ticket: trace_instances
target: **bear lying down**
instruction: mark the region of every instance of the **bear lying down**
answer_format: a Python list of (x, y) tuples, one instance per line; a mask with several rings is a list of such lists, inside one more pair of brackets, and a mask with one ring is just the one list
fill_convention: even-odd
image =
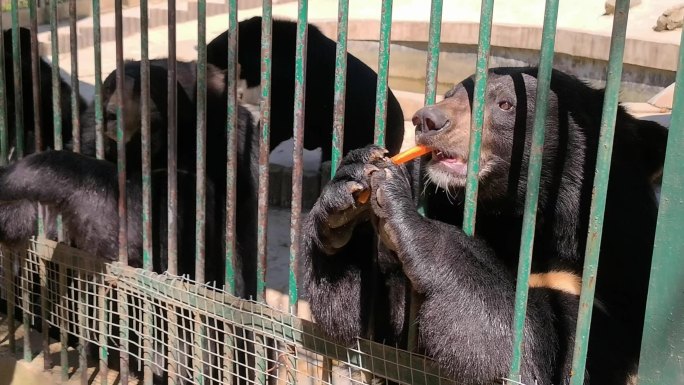
[[(512, 325), (517, 268), (537, 81), (535, 68), (498, 68), (489, 71), (482, 139), (476, 235), (470, 238), (461, 229), (474, 81), (472, 77), (455, 86), (440, 103), (419, 110), (413, 118), (417, 141), (434, 149), (423, 168), (425, 176), (426, 218), (418, 213), (413, 202), (410, 173), (402, 166), (392, 165), (384, 156), (384, 150), (373, 146), (351, 152), (345, 157), (335, 178), (327, 186), (308, 217), (304, 234), (304, 281), (315, 319), (333, 337), (346, 344), (358, 336), (366, 336), (370, 313), (375, 315), (375, 339), (393, 344), (406, 343), (407, 291), (409, 284), (422, 296), (417, 320), (420, 350), (432, 357), (460, 384), (499, 383), (509, 372), (512, 350)], [(604, 92), (589, 87), (574, 77), (554, 70), (551, 83), (529, 297), (524, 333), (522, 381), (528, 384), (563, 384), (569, 381), (577, 311)], [(662, 170), (667, 130), (656, 123), (637, 120), (620, 107), (618, 111), (598, 275), (585, 380), (587, 384), (625, 384), (637, 368), (657, 208), (650, 181)], [(374, 233), (380, 240), (377, 276), (372, 276), (371, 255)], [(370, 187), (371, 199), (364, 205), (355, 204), (355, 193)], [(372, 290), (378, 294), (373, 309), (369, 309)]]

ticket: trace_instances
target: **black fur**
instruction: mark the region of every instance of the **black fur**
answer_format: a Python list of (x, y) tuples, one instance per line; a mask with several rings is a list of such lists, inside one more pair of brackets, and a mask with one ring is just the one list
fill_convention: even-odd
[[(35, 141), (36, 131), (34, 117), (33, 85), (30, 30), (25, 28), (19, 28), (21, 60), (21, 84), (23, 104), (24, 140), (24, 153), (29, 154), (35, 152)], [(53, 91), (51, 82), (52, 66), (40, 57), (38, 63), (40, 98), (40, 116), (41, 144), (42, 149), (54, 149), (54, 135), (53, 106), (52, 95)], [(16, 146), (15, 117), (15, 97), (12, 40), (12, 29), (3, 31), (3, 36), (5, 67), (5, 78), (6, 90), (8, 134), (9, 148)], [(69, 142), (72, 137), (71, 87), (60, 77), (59, 82), (62, 134), (63, 143)], [(86, 105), (82, 98), (79, 98), (79, 111), (83, 111)], [(12, 159), (16, 159), (15, 153)]]
[[(305, 111), (305, 140), (304, 145), (307, 149), (322, 148), (322, 161), (330, 160), (333, 125), (336, 43), (324, 35), (314, 25), (309, 25), (306, 74)], [(292, 137), (295, 71), (296, 23), (282, 20), (273, 20), (272, 29), (273, 34), (271, 75), (271, 150), (281, 142)], [(349, 53), (347, 58), (344, 152), (373, 143), (377, 73)], [(238, 60), (241, 69), (240, 78), (245, 80), (249, 88), (260, 86), (261, 75), (261, 16), (239, 22), (238, 30)], [(402, 144), (404, 128), (404, 118), (400, 105), (392, 92), (388, 89), (386, 136), (386, 146), (392, 154), (398, 152)], [(227, 68), (228, 31), (225, 31), (207, 45), (207, 61), (221, 68)]]
[[(334, 337), (346, 343), (366, 331), (369, 295), (373, 284), (380, 293), (374, 312), (377, 316), (392, 309), (394, 315), (405, 313), (405, 297), (395, 293), (408, 280), (423, 297), (418, 319), (421, 349), (434, 358), (457, 382), (466, 384), (499, 383), (508, 374), (512, 349), (512, 324), (515, 283), (536, 93), (536, 68), (503, 68), (491, 70), (486, 97), (476, 235), (470, 238), (461, 231), (464, 181), (453, 172), (438, 174), (441, 166), (437, 154), (425, 169), (433, 181), (426, 186), (429, 220), (418, 214), (412, 200), (409, 171), (378, 156), (378, 149), (373, 147), (351, 152), (310, 213), (304, 229), (304, 280), (315, 319)], [(620, 108), (618, 112), (596, 294), (603, 307), (594, 309), (585, 384), (625, 384), (629, 375), (635, 372), (639, 352), (657, 208), (650, 180), (662, 168), (667, 132), (663, 127), (635, 119)], [(532, 272), (569, 271), (581, 276), (604, 92), (556, 70), (552, 75)], [(579, 297), (557, 290), (531, 287), (524, 333), (522, 379), (523, 383), (562, 384), (568, 383)], [(447, 93), (444, 102), (420, 110), (413, 119), (419, 131), (416, 140), (456, 161), (466, 159), (474, 80), (470, 77)], [(406, 327), (402, 317), (392, 317), (375, 323), (376, 338), (400, 340)], [(380, 236), (379, 277), (370, 276), (371, 234)], [(371, 186), (370, 203), (360, 206), (353, 200), (353, 191)]]

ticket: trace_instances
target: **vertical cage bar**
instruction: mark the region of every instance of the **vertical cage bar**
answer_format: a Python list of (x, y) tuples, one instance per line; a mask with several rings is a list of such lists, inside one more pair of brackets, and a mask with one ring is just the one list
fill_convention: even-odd
[[(92, 0), (93, 14), (94, 65), (94, 96), (95, 118), (96, 142), (96, 159), (104, 159), (104, 128), (102, 98), (101, 39), (100, 14), (100, 0)], [(109, 318), (108, 307), (111, 305), (107, 298), (108, 293), (110, 289), (107, 282), (103, 278), (100, 286), (98, 289), (98, 298), (99, 340), (98, 357), (99, 355), (99, 376), (101, 385), (108, 385), (108, 366), (109, 354), (107, 342), (108, 342), (108, 328)]]
[(393, 0), (383, 0), (382, 2), (378, 65), (378, 73), (376, 93), (375, 127), (374, 138), (375, 144), (384, 148), (385, 142), (385, 133), (387, 110), (388, 82), (389, 68), (390, 50), (392, 11)]
[[(206, 0), (198, 0), (197, 4), (198, 10), (198, 32), (197, 89), (197, 96), (196, 165), (196, 225), (195, 232), (196, 236), (195, 245), (195, 280), (201, 284), (205, 282), (205, 245), (206, 223), (206, 115), (207, 83), (206, 20)], [(194, 351), (195, 355), (194, 364), (194, 379), (196, 384), (200, 385), (204, 384), (205, 380), (203, 357), (203, 349), (206, 343), (206, 329), (203, 325), (201, 314), (195, 313), (195, 322)]]
[[(61, 96), (59, 84), (60, 83), (59, 66), (59, 42), (57, 30), (57, 1), (50, 1), (50, 30), (54, 31), (51, 35), (51, 71), (52, 97), (54, 141), (55, 150), (61, 150), (63, 147), (62, 139), (63, 139), (62, 131), (61, 106)], [(58, 233), (62, 233), (59, 229)]]
[(195, 243), (196, 248), (195, 253), (195, 278), (198, 283), (204, 283), (205, 273), (205, 245), (206, 223), (206, 123), (207, 76), (206, 69), (207, 64), (206, 39), (206, 0), (198, 0), (197, 4), (198, 8), (198, 33), (197, 90), (197, 96), (196, 165), (196, 221), (195, 234), (196, 238)]
[(431, 5), (431, 11), (429, 31), (428, 52), (426, 74), (425, 94), (424, 105), (430, 105), (435, 103), (437, 87), (438, 68), (439, 64), (440, 42), (443, 4), (443, 0), (432, 0)]
[(125, 146), (126, 142), (125, 133), (125, 120), (124, 101), (124, 71), (123, 48), (123, 33), (122, 0), (115, 0), (115, 26), (116, 48), (116, 88), (118, 102), (117, 105), (117, 120), (116, 125), (117, 131), (116, 135), (117, 143), (118, 195), (119, 232), (118, 237), (119, 245), (119, 262), (128, 265), (127, 236), (127, 211), (126, 188), (126, 155)]
[[(152, 221), (151, 170), (151, 152), (150, 81), (149, 44), (148, 21), (149, 17), (148, 6), (148, 0), (140, 0), (141, 19), (141, 65), (140, 69), (141, 87), (141, 164), (142, 188), (143, 258), (143, 268), (149, 271), (153, 269), (152, 228)], [(143, 329), (143, 350), (146, 361), (144, 365), (143, 378), (144, 385), (153, 385), (153, 380), (152, 364), (153, 360), (152, 352), (154, 339), (152, 335), (154, 318), (152, 301), (145, 301)]]
[[(50, 1), (50, 30), (54, 31), (51, 35), (51, 80), (52, 96), (53, 118), (53, 128), (54, 150), (63, 150), (62, 115), (61, 104), (59, 54), (59, 42), (57, 30), (57, 20), (58, 14), (57, 5), (57, 1)], [(64, 234), (62, 224), (62, 217), (60, 213), (56, 219), (56, 229), (59, 242), (63, 240)]]
[(590, 220), (585, 253), (580, 300), (573, 355), (571, 385), (580, 385), (584, 383), (584, 378), (594, 297), (606, 198), (611, 160), (615, 124), (622, 71), (626, 29), (628, 18), (629, 0), (617, 0), (614, 16), (605, 92), (596, 165), (592, 195), (593, 197), (590, 209)]
[(228, 16), (229, 20), (227, 58), (227, 114), (226, 131), (228, 142), (227, 148), (226, 209), (225, 282), (230, 294), (236, 294), (235, 279), (235, 259), (236, 207), (236, 185), (237, 159), (237, 125), (238, 111), (237, 88), (238, 75), (237, 70), (238, 63), (237, 59), (238, 39), (237, 0), (229, 0)]
[[(428, 48), (427, 53), (426, 79), (424, 101), (424, 105), (430, 105), (435, 103), (437, 86), (440, 46), (443, 0), (432, 0), (431, 5)], [(418, 315), (421, 298), (415, 290), (411, 287), (410, 298), (408, 336), (408, 342), (407, 347), (409, 351), (413, 351), (418, 345), (418, 323), (415, 321)], [(418, 210), (423, 216), (425, 213), (425, 197), (419, 194), (422, 190), (422, 179), (415, 179), (414, 191), (418, 200)], [(413, 161), (413, 164), (416, 169), (413, 175), (420, 175), (421, 162), (420, 158)]]
[[(262, 7), (261, 60), (261, 83), (260, 122), (261, 126), (259, 150), (258, 185), (258, 225), (257, 232), (258, 236), (257, 243), (257, 300), (265, 304), (266, 296), (267, 242), (268, 210), (269, 173), (270, 136), (271, 90), (272, 26), (272, 0), (263, 0)], [(268, 363), (266, 346), (267, 340), (263, 334), (257, 334), (255, 343), (256, 365), (256, 382), (260, 384), (267, 384)]]
[(672, 118), (668, 140), (668, 149), (664, 167), (663, 180), (651, 271), (646, 309), (645, 327), (642, 341), (639, 368), (640, 385), (676, 384), (684, 382), (684, 367), (681, 362), (684, 355), (684, 314), (681, 307), (684, 302), (684, 291), (681, 286), (684, 281), (684, 240), (681, 235), (682, 222), (684, 217), (684, 154), (681, 150), (684, 146), (684, 58), (684, 33), (681, 39)]
[(104, 124), (103, 117), (102, 92), (101, 44), (100, 13), (100, 0), (92, 0), (93, 14), (93, 29), (94, 51), (94, 85), (95, 91), (94, 95), (95, 117), (96, 143), (96, 155), (97, 159), (104, 159)]
[(5, 254), (6, 248), (3, 252), (4, 274), (7, 299), (7, 309), (8, 341), (8, 346), (11, 353), (16, 353), (16, 343), (15, 334), (16, 330), (15, 317), (15, 291), (13, 271), (14, 256), (10, 252)]
[[(127, 230), (127, 208), (126, 185), (126, 142), (125, 133), (124, 84), (123, 36), (122, 0), (115, 0), (116, 73), (116, 90), (118, 98), (117, 109), (116, 135), (117, 149), (118, 189), (119, 194), (118, 201), (119, 231), (118, 235), (119, 247), (118, 261), (124, 265), (128, 265)], [(128, 385), (128, 361), (127, 294), (122, 289), (118, 294), (119, 329), (120, 367), (120, 384)]]
[(306, 87), (308, 12), (308, 0), (298, 0), (298, 14), (295, 61), (294, 119), (294, 142), (293, 159), (291, 216), (289, 276), (289, 304), (292, 314), (297, 315), (298, 292), (296, 270), (297, 272), (297, 257), (300, 253), (302, 197), (303, 167), (303, 151), (304, 135)]
[[(237, 160), (237, 133), (238, 109), (237, 88), (238, 74), (237, 70), (238, 62), (237, 58), (238, 40), (237, 0), (228, 0), (228, 20), (229, 18), (227, 57), (227, 120), (226, 124), (227, 146), (226, 204), (225, 275), (225, 286), (230, 294), (236, 295), (235, 268), (235, 260), (236, 207), (236, 186)], [(228, 323), (224, 321), (225, 343), (222, 372), (223, 382), (229, 384), (233, 383), (234, 353), (235, 340), (233, 336), (234, 330)]]
[(334, 102), (333, 132), (331, 166), (331, 179), (335, 174), (343, 156), (345, 106), (347, 63), (347, 48), (348, 28), (349, 6), (349, 0), (339, 0), (338, 7), (337, 39), (336, 52)]
[(87, 325), (87, 310), (86, 306), (88, 299), (86, 294), (88, 278), (85, 272), (80, 270), (76, 273), (77, 277), (78, 298), (79, 341), (78, 349), (79, 359), (79, 368), (81, 376), (80, 379), (82, 385), (88, 385), (89, 381), (87, 359), (87, 343), (84, 339), (88, 332)]
[(128, 305), (129, 299), (127, 293), (120, 288), (117, 294), (117, 308), (119, 316), (119, 335), (120, 363), (119, 372), (120, 384), (127, 385), (129, 378), (129, 369), (128, 360), (129, 355), (128, 352), (129, 348), (128, 311)]
[(60, 350), (60, 371), (62, 383), (68, 381), (69, 375), (68, 347), (68, 316), (67, 281), (67, 270), (64, 264), (58, 264), (58, 268), (59, 300), (60, 305), (58, 310), (59, 318)]
[(79, 153), (81, 152), (80, 135), (79, 102), (80, 98), (78, 75), (78, 58), (77, 23), (76, 25), (77, 16), (76, 0), (69, 0), (70, 43), (71, 71), (70, 82), (71, 80), (71, 95), (72, 131), (73, 151)]
[(142, 151), (141, 155), (142, 163), (142, 205), (143, 235), (143, 268), (151, 271), (153, 264), (152, 238), (151, 179), (151, 132), (150, 103), (150, 73), (149, 50), (148, 15), (148, 0), (141, 0), (140, 4), (141, 18), (141, 65), (140, 69), (141, 85), (141, 139)]
[(32, 353), (30, 341), (30, 338), (26, 337), (30, 334), (31, 325), (30, 320), (31, 315), (30, 308), (31, 310), (30, 295), (30, 287), (29, 282), (31, 281), (32, 277), (29, 266), (30, 262), (29, 258), (24, 247), (22, 247), (23, 258), (19, 257), (22, 261), (21, 281), (22, 301), (23, 309), (22, 314), (23, 330), (24, 334), (23, 343), (23, 360), (27, 362), (32, 362)]
[[(110, 288), (103, 277), (98, 290), (98, 311), (99, 333), (99, 347), (98, 351), (99, 357), (99, 363), (100, 385), (108, 385), (108, 350), (107, 346), (108, 336), (108, 322), (109, 324), (108, 313), (109, 301), (106, 299)], [(94, 0), (98, 2), (100, 0)]]
[(23, 89), (21, 64), (22, 60), (21, 55), (20, 32), (19, 27), (19, 9), (18, 0), (11, 0), (12, 36), (12, 48), (14, 81), (15, 119), (15, 150), (17, 155), (17, 159), (21, 159), (24, 154), (24, 136)]
[(491, 45), (491, 30), (494, 0), (483, 0), (481, 10), (478, 49), (476, 65), (476, 76), (469, 144), (469, 149), (463, 225), (463, 230), (467, 235), (474, 236), (475, 228), (477, 201), (478, 177), (480, 166), (479, 162), (481, 145), (481, 136), (484, 119), (484, 110), (489, 58)]
[(551, 78), (553, 67), (556, 26), (559, 0), (547, 0), (545, 10), (537, 83), (536, 103), (526, 191), (526, 196), (520, 247), (513, 321), (513, 353), (509, 378), (515, 381), (521, 381), (520, 372), (523, 353), (523, 343), (529, 280), (533, 250), (542, 162), (543, 147), (545, 134), (545, 127)]
[[(31, 47), (31, 63), (32, 85), (32, 92), (34, 123), (33, 129), (35, 141), (35, 152), (42, 151), (42, 130), (41, 111), (43, 107), (41, 104), (41, 86), (39, 68), (40, 58), (38, 50), (37, 29), (37, 9), (36, 0), (29, 0), (29, 13), (30, 25)], [(43, 223), (39, 220), (39, 226)]]
[(258, 236), (257, 253), (258, 257), (257, 270), (257, 300), (265, 302), (266, 283), (267, 253), (268, 198), (270, 141), (271, 79), (272, 15), (272, 0), (263, 0), (262, 11), (261, 62), (261, 85), (260, 118), (261, 129), (259, 153), (258, 218)]
[[(0, 47), (1, 51), (0, 56), (0, 166), (6, 165), (8, 161), (9, 147), (9, 141), (7, 117), (6, 85), (5, 62), (6, 58), (5, 55), (6, 49), (4, 46), (4, 35), (2, 40), (0, 38)], [(0, 30), (4, 32), (4, 28), (2, 24), (2, 19), (0, 16)]]
[(179, 318), (175, 307), (170, 304), (167, 308), (167, 314), (169, 321), (168, 337), (167, 364), (168, 376), (169, 378), (168, 383), (170, 384), (179, 385), (182, 381), (179, 375), (181, 369), (178, 358), (179, 352), (179, 328), (178, 324)]
[(176, 41), (176, 0), (168, 0), (168, 70), (167, 97), (168, 119), (167, 142), (168, 146), (167, 163), (168, 205), (168, 229), (167, 236), (168, 270), (170, 274), (176, 275), (178, 271), (177, 248), (178, 226), (176, 218), (176, 214), (178, 209), (177, 193), (177, 117), (176, 113), (177, 107)]
[[(41, 258), (39, 268), (40, 291), (41, 321), (41, 328), (42, 334), (41, 338), (42, 342), (42, 351), (44, 359), (44, 370), (48, 370), (52, 368), (52, 360), (49, 348), (50, 343), (49, 330), (48, 331), (49, 325), (48, 320), (50, 303), (48, 300), (50, 296), (48, 282), (47, 269), (45, 260)], [(32, 243), (32, 247), (35, 252), (35, 243)]]

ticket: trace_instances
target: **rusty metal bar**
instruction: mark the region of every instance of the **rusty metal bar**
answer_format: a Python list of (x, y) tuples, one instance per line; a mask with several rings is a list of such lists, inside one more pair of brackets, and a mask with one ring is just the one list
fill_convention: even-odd
[(80, 97), (78, 75), (78, 60), (77, 23), (76, 25), (77, 16), (76, 0), (69, 0), (70, 41), (71, 71), (70, 77), (71, 83), (71, 104), (72, 126), (72, 133), (73, 151), (79, 153), (81, 150), (80, 125), (79, 112), (80, 102)]
[(4, 276), (7, 299), (7, 322), (8, 330), (7, 334), (8, 338), (8, 346), (11, 353), (16, 353), (16, 343), (15, 334), (16, 330), (15, 317), (15, 290), (13, 270), (14, 255), (6, 252), (3, 256), (4, 267), (3, 265)]
[(331, 179), (335, 174), (343, 156), (345, 106), (347, 63), (347, 43), (348, 29), (349, 7), (349, 0), (339, 0), (338, 7), (337, 39), (336, 52), (335, 74), (334, 107), (332, 148), (331, 167)]
[(389, 67), (390, 51), (391, 33), (392, 11), (393, 0), (382, 0), (381, 23), (379, 46), (378, 71), (376, 94), (375, 129), (374, 136), (374, 142), (379, 146), (384, 147), (385, 143), (385, 132), (387, 112), (388, 85)]
[(206, 38), (206, 0), (198, 0), (198, 36), (197, 85), (196, 96), (197, 100), (196, 149), (196, 205), (195, 240), (195, 278), (198, 283), (205, 283), (205, 251), (206, 229), (206, 118), (207, 110), (206, 106), (207, 94), (207, 61)]
[(270, 143), (271, 75), (272, 19), (272, 0), (263, 0), (262, 28), (261, 41), (261, 87), (260, 116), (261, 132), (259, 153), (258, 216), (258, 232), (257, 253), (258, 257), (257, 270), (257, 300), (265, 302), (266, 284), (265, 278), (267, 265), (267, 240), (269, 165)]
[[(119, 245), (119, 262), (128, 265), (127, 224), (126, 170), (126, 140), (125, 133), (124, 86), (123, 32), (122, 0), (115, 0), (115, 26), (116, 48), (116, 86), (118, 98), (117, 111), (117, 128), (116, 132), (117, 150), (118, 192), (119, 192), (118, 201), (119, 229), (118, 237)], [(120, 384), (128, 385), (129, 370), (128, 365), (128, 351), (127, 308), (127, 295), (122, 290), (118, 296), (119, 327), (120, 369)]]
[[(38, 152), (42, 150), (42, 118), (41, 111), (43, 107), (41, 101), (41, 87), (39, 67), (40, 62), (39, 49), (37, 37), (37, 17), (36, 0), (29, 0), (29, 13), (30, 25), (31, 47), (31, 62), (32, 84), (32, 92), (34, 123), (33, 129), (35, 142), (35, 151)], [(39, 226), (42, 226), (42, 220), (39, 220)]]
[(17, 159), (21, 159), (24, 154), (24, 121), (22, 76), (21, 61), (22, 63), (21, 53), (18, 0), (11, 0), (12, 36), (13, 75), (14, 83), (15, 128), (15, 151), (17, 155)]
[(177, 117), (176, 113), (177, 107), (176, 38), (176, 0), (168, 0), (168, 77), (167, 90), (168, 94), (167, 98), (168, 120), (167, 141), (168, 149), (167, 168), (168, 200), (168, 227), (167, 238), (168, 270), (170, 274), (176, 275), (178, 271), (177, 246), (178, 246), (178, 226), (176, 216), (178, 210), (177, 191)]
[(232, 294), (236, 294), (235, 279), (235, 262), (236, 258), (235, 251), (236, 244), (235, 240), (236, 228), (236, 193), (237, 149), (238, 108), (237, 89), (238, 74), (237, 69), (238, 30), (237, 11), (237, 0), (229, 0), (228, 16), (229, 20), (227, 58), (227, 120), (226, 124), (227, 148), (226, 207), (225, 272), (225, 280), (226, 290)]
[[(0, 38), (0, 48), (1, 52), (0, 57), (0, 166), (6, 165), (8, 161), (9, 145), (9, 141), (7, 117), (6, 83), (5, 64), (6, 57), (5, 59), (4, 35), (2, 40)], [(2, 19), (0, 16), (0, 31), (4, 31), (2, 24)]]
[(300, 253), (303, 169), (303, 155), (305, 112), (306, 84), (308, 13), (308, 0), (298, 0), (298, 14), (295, 61), (294, 119), (294, 138), (292, 184), (291, 220), (290, 237), (289, 288), (289, 304), (291, 313), (296, 315), (298, 298), (297, 283), (297, 258)]
[(94, 51), (94, 85), (95, 91), (94, 95), (96, 142), (96, 156), (99, 160), (104, 158), (104, 125), (102, 99), (102, 80), (101, 57), (101, 38), (100, 15), (100, 0), (92, 0), (93, 14), (93, 29)]
[[(151, 131), (150, 108), (150, 78), (148, 16), (148, 0), (141, 0), (140, 5), (141, 19), (141, 65), (140, 69), (141, 87), (141, 153), (142, 200), (143, 248), (143, 268), (152, 272), (153, 264), (152, 203), (151, 172)], [(153, 385), (153, 374), (151, 365), (153, 349), (153, 333), (154, 311), (151, 301), (146, 301), (144, 310), (143, 335), (143, 347), (144, 355), (148, 362), (144, 365), (143, 378), (144, 385)]]

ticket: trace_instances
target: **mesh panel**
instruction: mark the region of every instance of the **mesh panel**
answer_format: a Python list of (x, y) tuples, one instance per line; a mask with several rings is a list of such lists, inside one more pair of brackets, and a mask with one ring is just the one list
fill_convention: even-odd
[(101, 349), (89, 349), (92, 354), (106, 352), (110, 362), (118, 362), (118, 352), (128, 352), (129, 366), (141, 378), (144, 366), (149, 366), (154, 374), (173, 383), (227, 383), (256, 384), (323, 383), (344, 384), (381, 383), (382, 379), (409, 384), (433, 384), (450, 383), (429, 360), (422, 356), (366, 340), (358, 340), (354, 347), (346, 347), (327, 339), (317, 325), (259, 303), (239, 299), (219, 289), (197, 284), (185, 278), (155, 273), (118, 264), (106, 264), (76, 249), (48, 240), (31, 240), (27, 248), (2, 248), (1, 260), (3, 285), (0, 289), (1, 298), (7, 299), (14, 288), (14, 302), (18, 310), (30, 318), (31, 325), (41, 325), (41, 306), (45, 306), (49, 326), (61, 329)]

